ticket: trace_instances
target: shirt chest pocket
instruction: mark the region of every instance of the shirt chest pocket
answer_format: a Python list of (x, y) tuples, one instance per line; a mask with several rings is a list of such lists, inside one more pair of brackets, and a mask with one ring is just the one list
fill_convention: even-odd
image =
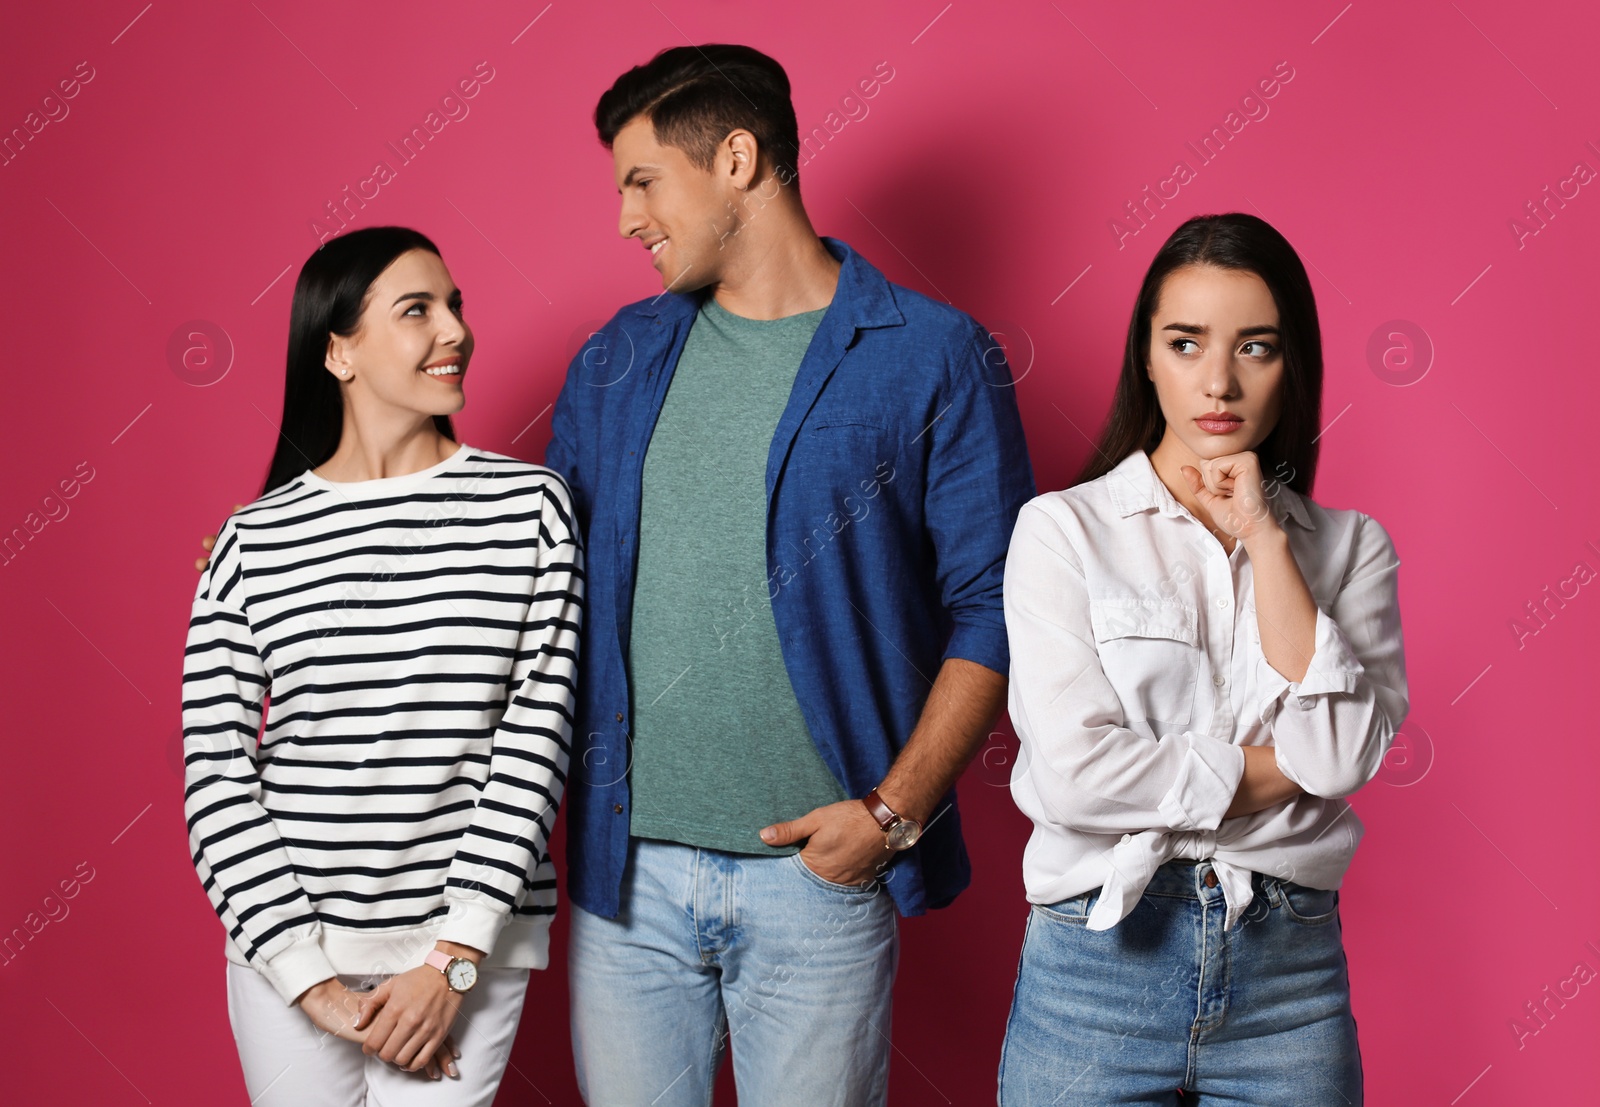
[(830, 499), (830, 507), (857, 519), (863, 518), (882, 486), (891, 483), (896, 475), (900, 438), (888, 422), (872, 417), (831, 416), (809, 424), (797, 437), (785, 470), (791, 474), (802, 474), (807, 487), (824, 492)]
[(1201, 658), (1196, 608), (1180, 601), (1129, 596), (1110, 596), (1091, 600), (1090, 611), (1093, 631), (1104, 672), (1121, 701), (1126, 720), (1183, 726), (1191, 722)]

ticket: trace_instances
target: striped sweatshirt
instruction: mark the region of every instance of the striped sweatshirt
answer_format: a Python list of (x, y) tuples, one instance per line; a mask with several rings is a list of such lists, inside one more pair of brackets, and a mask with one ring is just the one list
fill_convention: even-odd
[(193, 600), (183, 671), (185, 813), (194, 865), (226, 932), (227, 959), (260, 971), (289, 1004), (308, 987), (337, 974), (393, 973), (417, 966), (440, 939), (485, 950), (485, 967), (544, 968), (557, 884), (547, 845), (567, 776), (583, 589), (582, 553), (567, 485), (553, 470), (462, 444), (452, 457), (417, 473), (358, 482), (329, 482), (308, 471), (228, 517)]

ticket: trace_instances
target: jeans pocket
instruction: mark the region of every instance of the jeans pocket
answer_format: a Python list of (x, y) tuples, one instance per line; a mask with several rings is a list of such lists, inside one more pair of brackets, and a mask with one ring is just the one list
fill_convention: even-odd
[(858, 885), (842, 884), (827, 880), (818, 875), (805, 864), (799, 851), (790, 855), (792, 861), (804, 876), (812, 882), (833, 892), (856, 895), (870, 892), (876, 885), (878, 880), (874, 877)]
[(1298, 924), (1308, 926), (1319, 926), (1328, 924), (1337, 918), (1339, 897), (1338, 890), (1317, 889), (1288, 881), (1279, 881), (1279, 889), (1281, 902), (1286, 916)]
[(1098, 898), (1100, 889), (1096, 888), (1087, 892), (1050, 904), (1033, 904), (1032, 908), (1035, 913), (1050, 921), (1079, 926), (1084, 926)]

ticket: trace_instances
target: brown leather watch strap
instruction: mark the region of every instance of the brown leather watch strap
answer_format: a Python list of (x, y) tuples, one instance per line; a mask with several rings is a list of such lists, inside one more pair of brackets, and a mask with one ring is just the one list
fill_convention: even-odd
[(873, 788), (862, 801), (881, 829), (887, 832), (900, 817), (883, 801), (876, 788)]

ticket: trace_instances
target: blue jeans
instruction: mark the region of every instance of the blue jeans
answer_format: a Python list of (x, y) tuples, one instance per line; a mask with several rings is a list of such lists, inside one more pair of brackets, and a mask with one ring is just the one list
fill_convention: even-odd
[(1000, 1067), (999, 1102), (1002, 1107), (1211, 1104), (1313, 1107), (1358, 1107), (1363, 1101), (1362, 1073), (1338, 911), (1338, 893), (1253, 874), (1254, 900), (1232, 932), (1220, 931), (1225, 908), (1221, 886), (1208, 886), (1209, 862), (1175, 861), (1162, 865), (1131, 914), (1108, 931), (1091, 931), (1084, 925), (1101, 889), (1030, 910)]
[(852, 887), (824, 881), (805, 866), (798, 855), (744, 855), (648, 839), (631, 839), (619, 915), (611, 920), (572, 905), (569, 948), (572, 1036), (579, 1088), (589, 1107), (707, 1107), (725, 1047), (730, 1040), (739, 1101), (764, 1107), (853, 1107), (886, 1103), (891, 993), (899, 949), (896, 907), (879, 880)]

